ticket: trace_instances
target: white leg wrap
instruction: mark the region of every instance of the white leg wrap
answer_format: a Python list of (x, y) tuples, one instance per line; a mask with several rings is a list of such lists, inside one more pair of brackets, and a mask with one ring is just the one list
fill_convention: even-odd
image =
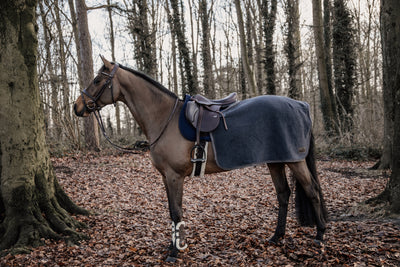
[(176, 226), (174, 222), (172, 222), (172, 242), (175, 247), (179, 250), (183, 250), (187, 248), (189, 246), (185, 243), (184, 245), (181, 245), (182, 240), (180, 238), (180, 227), (185, 225), (185, 223), (184, 221), (180, 221)]

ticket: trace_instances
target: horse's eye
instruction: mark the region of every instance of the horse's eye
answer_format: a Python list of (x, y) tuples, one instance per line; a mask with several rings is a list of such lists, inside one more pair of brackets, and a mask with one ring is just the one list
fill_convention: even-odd
[(96, 85), (98, 85), (100, 83), (100, 79), (101, 78), (97, 77), (93, 80), (93, 84)]

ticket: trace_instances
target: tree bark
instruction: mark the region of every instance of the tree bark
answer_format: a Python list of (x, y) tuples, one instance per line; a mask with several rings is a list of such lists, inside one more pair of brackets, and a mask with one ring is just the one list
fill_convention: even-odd
[(43, 244), (41, 238), (68, 239), (74, 242), (84, 236), (76, 232), (74, 228), (84, 226), (71, 217), (68, 212), (88, 214), (72, 202), (60, 187), (54, 174), (45, 140), (43, 113), (41, 109), (37, 73), (37, 40), (36, 9), (37, 1), (1, 1), (0, 6), (0, 32), (1, 40), (0, 53), (1, 57), (0, 66), (0, 130), (0, 250), (12, 248), (14, 253), (29, 251), (27, 247)]
[(324, 124), (324, 128), (328, 135), (336, 135), (338, 132), (338, 130), (335, 117), (334, 108), (332, 105), (332, 100), (330, 94), (328, 80), (328, 75), (326, 67), (326, 60), (324, 48), (323, 26), (322, 21), (322, 13), (321, 0), (312, 0), (313, 12), (313, 20), (314, 34), (316, 54), (317, 58), (318, 72), (319, 84), (320, 90), (321, 106)]
[[(175, 34), (171, 34), (171, 46), (172, 54), (171, 52), (172, 62), (172, 77), (168, 80), (172, 80), (171, 86), (169, 86), (173, 88), (173, 92), (178, 95), (178, 83), (177, 64), (177, 56), (176, 49), (177, 51), (176, 43), (176, 39)], [(164, 6), (167, 14), (167, 19), (171, 29), (173, 29), (173, 20), (170, 9), (168, 1), (166, 1)]]
[(352, 22), (350, 13), (343, 0), (334, 0), (333, 17), (333, 32), (332, 36), (333, 44), (333, 56), (334, 78), (337, 100), (337, 107), (339, 118), (339, 123), (342, 133), (352, 133), (353, 125), (353, 104), (355, 80), (356, 60), (354, 37), (354, 31), (352, 27)]
[(337, 110), (335, 98), (333, 82), (332, 59), (332, 33), (331, 10), (331, 0), (323, 0), (323, 20), (324, 50), (325, 64), (326, 66), (327, 80), (329, 95), (329, 99), (333, 112), (333, 119), (336, 126), (337, 132), (336, 134), (339, 134), (339, 127), (337, 115)]
[(176, 38), (178, 45), (178, 49), (180, 57), (182, 73), (182, 90), (183, 94), (188, 93), (192, 96), (198, 92), (198, 87), (193, 74), (193, 68), (189, 50), (187, 42), (185, 36), (185, 26), (183, 18), (179, 7), (178, 0), (169, 0), (171, 6), (172, 12), (171, 21), (172, 31)]
[[(112, 16), (112, 12), (111, 1), (109, 0), (107, 0), (107, 6), (108, 4), (107, 10), (109, 18), (110, 26), (110, 34), (111, 54), (111, 58), (113, 62), (116, 62), (115, 55), (115, 46), (114, 29)], [(121, 134), (121, 122), (120, 107), (120, 103), (117, 102), (115, 105), (116, 127), (117, 125), (117, 135), (120, 136)]]
[[(394, 89), (393, 91), (395, 85), (399, 86), (398, 77), (398, 73), (399, 69), (398, 64), (398, 58), (393, 58), (393, 56), (399, 56), (398, 45), (400, 41), (396, 35), (400, 26), (398, 23), (399, 17), (392, 13), (397, 3), (397, 11), (399, 2), (395, 1), (381, 0), (381, 35), (383, 62), (383, 91), (384, 113), (384, 125), (383, 148), (382, 155), (378, 164), (378, 166), (373, 166), (379, 169), (394, 169), (392, 163), (394, 162), (393, 155), (394, 152), (393, 147), (395, 129), (400, 129), (394, 125), (395, 107), (395, 99), (396, 97)], [(394, 26), (391, 25), (395, 22)]]
[[(78, 34), (80, 57), (81, 61), (78, 62), (78, 66), (81, 70), (82, 76), (82, 80), (81, 84), (85, 86), (91, 82), (94, 78), (93, 73), (93, 69), (92, 48), (90, 35), (88, 27), (87, 12), (86, 4), (84, 0), (75, 0), (76, 10), (76, 15), (77, 22)], [(96, 151), (100, 151), (100, 142), (99, 135), (98, 126), (93, 114), (88, 117), (84, 119), (84, 128), (86, 148), (90, 150)]]
[[(61, 134), (60, 121), (60, 110), (58, 104), (58, 94), (59, 90), (57, 74), (56, 73), (53, 64), (53, 59), (52, 57), (53, 51), (51, 51), (52, 43), (52, 34), (48, 25), (48, 20), (47, 16), (48, 12), (45, 11), (42, 1), (39, 3), (40, 15), (43, 27), (43, 37), (46, 44), (45, 49), (46, 55), (45, 59), (46, 67), (48, 75), (48, 82), (50, 86), (50, 92), (51, 98), (50, 105), (50, 117), (52, 125), (51, 129), (50, 134), (53, 138), (59, 138)], [(51, 7), (47, 7), (48, 9)]]
[(153, 77), (157, 77), (157, 65), (156, 50), (155, 43), (156, 29), (151, 29), (149, 23), (149, 18), (148, 16), (150, 9), (148, 5), (147, 0), (140, 0), (136, 1), (133, 1), (131, 11), (128, 13), (129, 29), (134, 41), (135, 58), (139, 69), (145, 73)]
[(265, 49), (265, 64), (264, 66), (266, 71), (267, 81), (267, 94), (276, 95), (276, 87), (275, 82), (276, 78), (275, 69), (275, 63), (276, 51), (274, 48), (273, 37), (275, 29), (276, 16), (277, 8), (277, 0), (272, 0), (270, 1), (263, 1), (261, 9), (262, 9), (262, 15), (264, 23), (263, 29), (264, 27)]
[(68, 124), (72, 124), (71, 112), (70, 97), (70, 90), (68, 82), (67, 71), (67, 58), (65, 48), (65, 44), (63, 32), (60, 15), (60, 9), (58, 8), (59, 2), (58, 0), (54, 1), (54, 3), (57, 7), (54, 11), (55, 13), (55, 20), (58, 34), (59, 56), (61, 76), (60, 75), (61, 80), (60, 82), (63, 99), (62, 103), (62, 107), (63, 115)]
[[(384, 116), (389, 119), (393, 119), (395, 131), (384, 133), (391, 136), (392, 144), (392, 174), (384, 192), (383, 192), (381, 196), (386, 196), (390, 204), (390, 210), (395, 213), (400, 213), (400, 131), (397, 129), (400, 129), (400, 61), (398, 60), (400, 56), (400, 2), (396, 0), (381, 0), (381, 29), (382, 43), (383, 65), (383, 86), (385, 102), (385, 111), (389, 113)], [(386, 105), (391, 102), (392, 110), (389, 110)]]
[(201, 50), (204, 72), (204, 77), (203, 82), (204, 92), (206, 96), (213, 99), (217, 95), (215, 94), (214, 79), (212, 65), (211, 55), (210, 42), (210, 37), (209, 16), (209, 12), (207, 4), (207, 0), (199, 0), (199, 12), (202, 28), (202, 43)]
[(288, 63), (289, 85), (289, 89), (288, 96), (294, 99), (301, 99), (302, 97), (301, 73), (300, 70), (301, 65), (300, 60), (300, 48), (301, 44), (300, 40), (299, 17), (299, 0), (288, 0), (285, 5), (286, 21), (286, 38), (285, 51), (287, 58)]
[[(249, 93), (248, 97), (255, 96), (255, 95), (257, 91), (256, 88), (256, 84), (254, 74), (250, 66), (249, 62), (248, 49), (247, 51), (246, 38), (244, 28), (243, 16), (241, 8), (240, 0), (235, 0), (235, 4), (237, 15), (239, 33), (241, 57), (241, 62), (246, 79), (248, 83), (250, 93)], [(242, 98), (246, 98), (247, 96), (246, 96)]]

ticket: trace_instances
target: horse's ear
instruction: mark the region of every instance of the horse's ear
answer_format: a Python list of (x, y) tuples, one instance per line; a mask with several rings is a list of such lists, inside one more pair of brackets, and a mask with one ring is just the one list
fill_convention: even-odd
[(101, 58), (104, 64), (104, 66), (110, 70), (112, 70), (112, 68), (113, 68), (111, 63), (106, 59), (105, 58), (104, 56), (100, 55)]

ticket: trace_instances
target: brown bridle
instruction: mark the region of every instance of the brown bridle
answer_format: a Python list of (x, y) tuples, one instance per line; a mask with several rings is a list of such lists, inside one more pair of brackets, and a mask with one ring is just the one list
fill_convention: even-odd
[[(93, 112), (105, 139), (113, 146), (118, 149), (125, 152), (136, 153), (132, 151), (139, 150), (135, 147), (133, 148), (127, 147), (122, 147), (112, 142), (106, 132), (103, 121), (101, 116), (100, 111), (102, 107), (97, 104), (97, 102), (101, 96), (104, 92), (106, 88), (110, 88), (111, 92), (112, 101), (114, 106), (117, 104), (114, 98), (113, 91), (112, 79), (119, 67), (119, 63), (115, 63), (113, 68), (110, 74), (103, 72), (100, 73), (108, 77), (106, 81), (103, 85), (99, 92), (94, 96), (93, 96), (87, 92), (86, 87), (81, 93), (82, 99), (84, 106), (89, 112)], [(150, 148), (156, 144), (163, 134), (167, 128), (169, 124), (172, 119), (177, 107), (178, 101), (179, 103), (179, 98), (176, 98), (173, 108), (168, 118), (166, 123), (161, 131), (159, 135), (148, 147)], [(90, 102), (86, 103), (84, 96), (85, 95), (90, 98)], [(95, 81), (92, 82), (95, 83)]]
[[(94, 96), (93, 96), (87, 92), (87, 89), (84, 89), (81, 93), (83, 103), (86, 109), (90, 111), (100, 110), (101, 108), (97, 103), (97, 102), (104, 92), (107, 87), (111, 90), (111, 95), (113, 104), (115, 105), (116, 104), (113, 93), (113, 88), (112, 79), (114, 76), (119, 67), (119, 63), (115, 63), (113, 68), (109, 75), (107, 72), (101, 72), (101, 74), (106, 76), (108, 77), (106, 81), (103, 85), (98, 93)], [(86, 104), (84, 96), (85, 94), (90, 100)], [(95, 80), (92, 82), (95, 83)]]

